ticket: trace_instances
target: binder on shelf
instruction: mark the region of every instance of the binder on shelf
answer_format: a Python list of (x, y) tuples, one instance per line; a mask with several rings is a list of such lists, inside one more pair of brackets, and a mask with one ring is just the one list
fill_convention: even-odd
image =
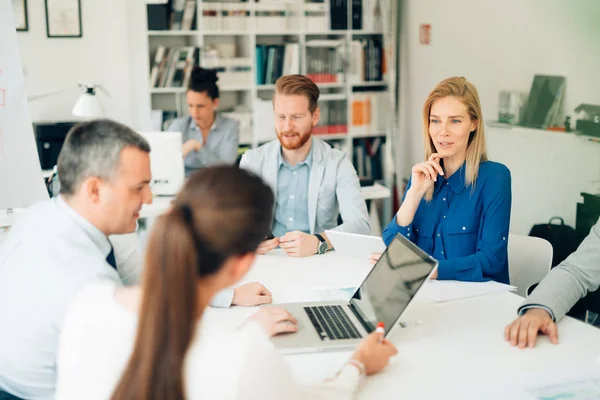
[(330, 20), (331, 30), (344, 30), (348, 29), (348, 0), (330, 0)]
[(171, 8), (168, 0), (165, 0), (161, 2), (155, 2), (152, 4), (146, 4), (147, 12), (147, 30), (169, 30), (170, 16)]
[(363, 24), (362, 18), (363, 12), (363, 3), (362, 5), (363, 0), (352, 0), (352, 6), (351, 10), (352, 14), (351, 19), (352, 17), (352, 29), (355, 30), (362, 30)]

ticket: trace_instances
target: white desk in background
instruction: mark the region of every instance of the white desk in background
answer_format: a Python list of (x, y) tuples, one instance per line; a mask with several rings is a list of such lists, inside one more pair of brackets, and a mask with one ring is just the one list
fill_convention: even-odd
[[(552, 345), (546, 337), (541, 337), (535, 349), (518, 350), (503, 340), (503, 328), (516, 317), (516, 310), (524, 299), (514, 294), (506, 292), (452, 302), (436, 303), (417, 297), (402, 319), (403, 323), (420, 322), (408, 328), (396, 328), (388, 338), (397, 345), (399, 353), (383, 373), (368, 378), (358, 397), (364, 399), (506, 399), (501, 388), (525, 382), (527, 377), (550, 371), (591, 364), (600, 356), (600, 330), (568, 317), (559, 323), (559, 345)], [(371, 269), (368, 261), (337, 256), (334, 252), (302, 259), (289, 258), (279, 249), (264, 256), (260, 256), (244, 281), (260, 281), (273, 292), (275, 302), (289, 288), (306, 288), (325, 287), (336, 288), (358, 286)], [(333, 374), (351, 353), (345, 351), (285, 356), (298, 380), (306, 383), (317, 382)], [(230, 309), (210, 309), (205, 317), (236, 327), (248, 316), (255, 312), (254, 308), (234, 307)]]

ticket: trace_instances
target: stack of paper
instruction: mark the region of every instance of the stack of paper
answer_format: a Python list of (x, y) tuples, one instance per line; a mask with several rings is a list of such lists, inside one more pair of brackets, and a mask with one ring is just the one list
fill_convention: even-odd
[(437, 281), (439, 280), (431, 280), (425, 283), (420, 293), (420, 295), (436, 302), (442, 302), (462, 299), (490, 294), (500, 292), (517, 290), (516, 286), (507, 285), (493, 281), (483, 282)]

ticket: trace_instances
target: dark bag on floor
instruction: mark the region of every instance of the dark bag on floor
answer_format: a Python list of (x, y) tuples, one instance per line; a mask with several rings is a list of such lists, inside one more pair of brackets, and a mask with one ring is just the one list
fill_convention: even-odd
[[(575, 230), (571, 227), (564, 224), (564, 220), (559, 217), (552, 217), (547, 224), (537, 224), (533, 226), (528, 236), (533, 236), (542, 238), (550, 242), (553, 248), (553, 254), (552, 267), (556, 266), (577, 249), (579, 242)], [(559, 220), (561, 224), (551, 224), (555, 220)]]

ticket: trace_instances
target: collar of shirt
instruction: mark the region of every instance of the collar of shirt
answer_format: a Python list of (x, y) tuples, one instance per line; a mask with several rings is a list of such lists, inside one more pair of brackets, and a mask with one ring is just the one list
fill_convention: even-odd
[(55, 197), (55, 200), (57, 205), (62, 211), (66, 213), (68, 217), (75, 221), (77, 225), (79, 225), (106, 257), (109, 254), (112, 246), (106, 235), (79, 214), (65, 202), (62, 196)]
[[(466, 162), (464, 162), (460, 168), (453, 174), (449, 178), (436, 179), (434, 193), (437, 193), (443, 186), (447, 181), (447, 183), (455, 194), (461, 193), (465, 188), (465, 174)], [(438, 174), (438, 178), (441, 176)]]
[[(215, 117), (213, 123), (213, 124), (210, 129), (210, 131), (212, 131), (216, 129), (219, 124), (221, 120), (221, 115), (217, 112), (215, 112)], [(190, 117), (190, 121), (189, 128), (197, 132), (201, 132), (199, 128), (198, 128), (194, 119)]]
[[(301, 166), (305, 164), (307, 165), (309, 169), (311, 168), (313, 159), (313, 151), (314, 143), (311, 142), (311, 146), (309, 152), (304, 160), (300, 162), (294, 167), (293, 167), (285, 160), (284, 159), (282, 153), (281, 145), (279, 143), (278, 161), (278, 165), (280, 169), (282, 167), (280, 166), (285, 166), (290, 169), (296, 168)], [(312, 141), (312, 137), (310, 140)]]

